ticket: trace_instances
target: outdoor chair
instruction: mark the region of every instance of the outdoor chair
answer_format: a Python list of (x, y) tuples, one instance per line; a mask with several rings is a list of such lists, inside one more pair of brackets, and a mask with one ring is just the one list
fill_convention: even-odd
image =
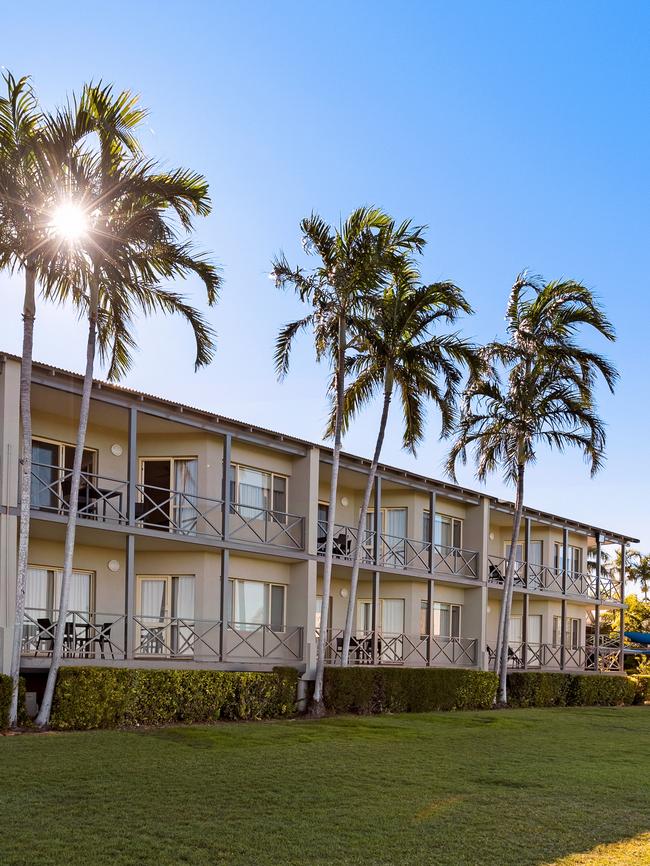
[(92, 639), (92, 643), (99, 646), (101, 659), (105, 659), (105, 649), (107, 646), (110, 651), (112, 660), (115, 658), (114, 651), (114, 646), (111, 640), (111, 630), (114, 622), (106, 622), (101, 624), (95, 632), (95, 635)]
[(500, 583), (504, 583), (504, 578), (499, 569), (496, 565), (490, 563), (489, 574), (490, 580), (494, 582)]
[(39, 653), (40, 644), (43, 642), (49, 642), (52, 650), (53, 646), (52, 620), (48, 618), (37, 618), (37, 622), (39, 631), (36, 637), (35, 650), (35, 654)]

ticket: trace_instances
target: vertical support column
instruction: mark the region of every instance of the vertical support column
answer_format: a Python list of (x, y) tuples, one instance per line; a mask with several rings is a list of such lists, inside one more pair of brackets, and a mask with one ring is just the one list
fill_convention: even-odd
[(125, 565), (125, 658), (130, 659), (134, 658), (135, 646), (135, 624), (134, 620), (135, 612), (135, 591), (136, 585), (135, 562), (135, 536), (129, 533), (126, 537)]
[(622, 674), (624, 671), (624, 643), (625, 621), (625, 590), (626, 568), (626, 545), (623, 541), (620, 552), (621, 558), (620, 593), (622, 606), (620, 610), (619, 633), (619, 647), (620, 651), (619, 658), (619, 669)]
[(599, 605), (601, 589), (600, 585), (601, 581), (602, 555), (602, 539), (600, 533), (595, 532), (596, 550), (595, 577), (595, 594), (596, 602), (594, 610), (594, 641), (593, 668), (596, 673), (600, 670), (600, 605)]
[(375, 568), (373, 573), (371, 622), (372, 626), (372, 663), (377, 665), (380, 661), (379, 639), (380, 621), (379, 613), (380, 573), (379, 569), (381, 557), (381, 530), (382, 526), (381, 513), (381, 476), (377, 472), (374, 485), (374, 545), (373, 545)]
[(427, 585), (427, 621), (426, 625), (427, 647), (427, 666), (431, 667), (433, 651), (433, 624), (432, 620), (434, 587), (434, 583), (433, 579), (429, 579)]
[[(563, 597), (561, 605), (561, 637), (560, 666), (561, 670), (565, 670), (566, 642), (566, 599)], [(569, 570), (568, 565), (568, 527), (563, 528), (563, 558), (562, 581), (562, 591), (564, 597), (566, 595)]]
[(228, 538), (229, 530), (229, 518), (231, 510), (231, 500), (230, 477), (232, 438), (230, 433), (224, 434), (223, 449), (222, 486), (222, 499), (223, 503), (222, 518), (222, 537), (224, 541)]
[(374, 570), (372, 578), (372, 595), (371, 618), (372, 640), (372, 664), (375, 665), (379, 663), (379, 639), (378, 635), (379, 621), (379, 604), (380, 582), (380, 572)]
[(436, 495), (435, 491), (431, 491), (429, 498), (430, 529), (428, 542), (429, 541), (430, 546), (429, 559), (429, 572), (434, 575), (435, 567), (435, 525), (436, 503)]
[(232, 606), (229, 576), (229, 550), (223, 548), (221, 556), (220, 608), (220, 661), (224, 661), (227, 656), (227, 632)]
[(522, 664), (524, 669), (527, 669), (528, 661), (528, 623), (529, 601), (529, 596), (527, 592), (524, 592), (522, 602), (522, 639), (523, 643), (522, 648)]
[(127, 496), (127, 510), (128, 522), (130, 526), (135, 525), (135, 514), (136, 490), (138, 463), (137, 444), (138, 410), (134, 407), (129, 407), (128, 430), (128, 456), (127, 477), (128, 481)]
[(523, 643), (522, 652), (522, 663), (525, 670), (527, 668), (528, 656), (528, 618), (529, 600), (528, 591), (530, 584), (530, 576), (531, 572), (530, 567), (531, 529), (532, 522), (530, 517), (526, 517), (524, 524), (524, 547), (523, 551), (524, 559), (524, 588), (522, 618), (522, 639)]

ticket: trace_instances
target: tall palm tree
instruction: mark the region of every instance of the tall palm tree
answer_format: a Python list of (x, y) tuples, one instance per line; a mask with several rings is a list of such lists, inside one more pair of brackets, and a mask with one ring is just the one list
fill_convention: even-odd
[[(350, 317), (367, 303), (371, 296), (383, 290), (393, 273), (406, 266), (411, 253), (421, 251), (425, 244), (422, 227), (412, 227), (409, 220), (397, 225), (388, 215), (376, 208), (361, 207), (355, 210), (338, 229), (334, 229), (315, 213), (300, 223), (305, 251), (320, 257), (320, 264), (309, 272), (299, 267), (291, 268), (283, 254), (274, 260), (272, 273), (277, 287), (293, 286), (302, 301), (309, 303), (312, 309), (308, 315), (285, 326), (278, 335), (275, 356), (276, 371), (281, 379), (288, 371), (292, 342), (297, 333), (310, 326), (313, 330), (317, 359), (329, 361), (333, 375), (330, 387), (334, 419), (332, 427), (333, 447), (328, 520), (322, 590), (321, 623), (327, 623), (330, 592), (338, 478), (342, 440), (345, 374)], [(319, 632), (314, 691), (311, 712), (316, 716), (323, 714), (322, 694), (327, 630), (323, 627)]]
[(21, 440), (19, 482), (20, 510), (14, 624), (11, 665), (12, 695), (10, 710), (10, 724), (15, 725), (17, 717), (18, 690), (30, 523), (32, 458), (31, 445), (31, 386), (33, 343), (37, 282), (50, 271), (52, 257), (58, 255), (60, 245), (49, 230), (52, 209), (66, 193), (68, 182), (60, 161), (60, 141), (43, 136), (43, 117), (31, 82), (25, 77), (17, 79), (8, 71), (4, 76), (6, 95), (0, 96), (0, 268), (24, 274), (25, 284), (23, 307), (23, 334), (20, 377), (20, 406)]
[(457, 460), (466, 463), (468, 447), (474, 451), (477, 478), (483, 481), (489, 473), (501, 468), (506, 482), (515, 485), (516, 491), (511, 544), (508, 556), (497, 639), (497, 662), (499, 677), (499, 701), (504, 704), (507, 699), (508, 634), (514, 582), (514, 565), (524, 506), (524, 482), (526, 469), (536, 461), (539, 445), (562, 450), (572, 446), (582, 451), (594, 475), (604, 462), (605, 430), (595, 408), (594, 393), (597, 377), (601, 375), (612, 392), (618, 375), (612, 364), (600, 355), (584, 348), (575, 339), (582, 326), (590, 327), (610, 341), (615, 339), (614, 330), (592, 293), (576, 281), (544, 281), (522, 272), (517, 278), (511, 292), (506, 314), (508, 341), (488, 344), (481, 352), (489, 370), (470, 377), (465, 394), (456, 438), (447, 461), (447, 471), (455, 479)]
[(348, 664), (349, 653), (367, 514), (382, 448), (393, 395), (397, 391), (403, 411), (403, 447), (414, 454), (424, 434), (426, 400), (431, 400), (440, 412), (442, 435), (448, 435), (452, 427), (463, 365), (475, 368), (477, 360), (474, 348), (456, 333), (434, 334), (433, 329), (441, 323), (453, 324), (461, 313), (471, 314), (472, 310), (460, 289), (450, 282), (418, 285), (419, 274), (413, 272), (399, 275), (366, 310), (353, 316), (350, 329), (353, 336), (354, 354), (348, 359), (348, 371), (354, 378), (346, 390), (343, 419), (344, 431), (358, 410), (378, 394), (383, 396), (382, 410), (373, 457), (367, 479), (357, 527), (357, 542), (354, 549), (341, 661), (344, 666)]
[[(181, 171), (162, 174), (155, 164), (133, 156), (122, 143), (121, 131), (130, 131), (139, 122), (140, 112), (134, 111), (132, 101), (120, 94), (114, 99), (109, 88), (87, 87), (76, 112), (88, 112), (88, 104), (95, 112), (81, 121), (62, 115), (52, 120), (52, 127), (72, 130), (68, 167), (78, 189), (70, 204), (78, 208), (88, 227), (75, 241), (77, 255), (67, 257), (67, 279), (56, 282), (52, 294), (60, 300), (71, 297), (88, 317), (86, 364), (81, 397), (75, 456), (71, 475), (63, 569), (57, 621), (51, 664), (42, 703), (36, 722), (39, 726), (47, 725), (63, 648), (64, 626), (68, 613), (83, 453), (86, 436), (97, 346), (105, 353), (110, 345), (109, 377), (115, 379), (130, 366), (131, 322), (135, 306), (148, 313), (155, 309), (182, 313), (194, 330), (197, 348), (195, 368), (210, 362), (213, 352), (213, 335), (200, 314), (176, 294), (156, 285), (158, 279), (195, 272), (203, 279), (210, 305), (216, 302), (220, 278), (215, 267), (194, 252), (190, 244), (178, 242), (177, 232), (169, 219), (170, 213), (180, 214), (185, 230), (192, 230), (192, 214), (207, 215), (210, 211), (207, 183), (201, 176)], [(100, 145), (97, 153), (83, 149), (87, 134), (95, 131)], [(77, 142), (79, 129), (84, 128), (84, 136)]]

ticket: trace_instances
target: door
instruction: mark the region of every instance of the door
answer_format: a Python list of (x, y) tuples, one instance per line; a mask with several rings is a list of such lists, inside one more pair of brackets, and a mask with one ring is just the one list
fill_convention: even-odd
[(142, 459), (140, 469), (141, 491), (142, 502), (137, 505), (142, 524), (148, 527), (169, 529), (170, 525), (172, 496), (171, 491), (171, 459)]
[(36, 509), (54, 511), (60, 509), (63, 504), (60, 487), (59, 450), (59, 444), (38, 441), (34, 440), (32, 446), (31, 508)]
[(138, 597), (137, 602), (138, 618), (137, 652), (141, 654), (168, 655), (170, 651), (170, 630), (169, 609), (171, 598), (171, 576), (141, 577), (137, 578), (138, 590)]
[[(407, 508), (382, 508), (380, 521), (382, 541), (380, 549), (380, 553), (382, 564), (392, 567), (403, 567), (406, 563), (406, 550)], [(371, 534), (374, 529), (374, 512), (369, 510), (366, 516), (366, 528), (368, 532), (367, 539), (372, 538)], [(371, 550), (367, 550), (366, 555), (371, 554)]]
[(400, 662), (403, 657), (403, 644), (405, 599), (381, 599), (381, 660), (387, 662)]
[(542, 625), (542, 615), (529, 615), (527, 625), (527, 663), (528, 667), (539, 667), (541, 663)]
[(543, 585), (543, 542), (540, 540), (531, 540), (529, 546), (529, 588), (541, 589)]

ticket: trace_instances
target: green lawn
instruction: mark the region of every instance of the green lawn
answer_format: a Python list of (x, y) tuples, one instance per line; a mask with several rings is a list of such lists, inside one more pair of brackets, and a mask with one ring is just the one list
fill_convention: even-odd
[[(551, 863), (604, 844), (630, 839), (650, 830), (650, 707), (616, 709), (529, 710), (279, 722), (229, 724), (148, 731), (31, 735), (0, 738), (0, 865), (5, 866), (178, 866), (329, 864), (441, 866), (523, 866)], [(650, 863), (647, 839), (640, 838), (630, 849), (634, 866)], [(594, 856), (566, 863), (619, 863)]]

